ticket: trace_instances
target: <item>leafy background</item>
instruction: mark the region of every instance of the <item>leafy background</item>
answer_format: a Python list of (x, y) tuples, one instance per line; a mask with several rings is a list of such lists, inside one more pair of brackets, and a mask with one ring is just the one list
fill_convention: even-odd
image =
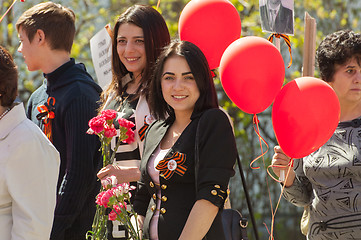
[[(259, 170), (250, 169), (250, 162), (261, 154), (259, 139), (253, 130), (252, 116), (241, 111), (229, 100), (222, 88), (219, 79), (215, 80), (221, 106), (226, 109), (234, 120), (235, 132), (244, 175), (252, 204), (260, 239), (268, 239), (269, 235), (267, 228), (270, 229), (272, 216), (272, 209), (276, 205), (280, 192), (280, 186), (267, 176), (265, 168), (270, 164), (273, 152), (273, 147), (277, 142), (272, 128), (271, 115), (271, 107), (258, 115), (260, 122), (260, 131), (261, 135), (269, 145), (269, 150), (262, 159), (256, 162), (255, 166), (261, 166)], [(325, 35), (341, 29), (351, 29), (357, 32), (360, 28), (361, 6), (361, 0), (295, 0), (294, 6), (295, 26), (295, 34), (291, 38), (293, 63), (291, 67), (286, 70), (285, 83), (301, 76), (304, 38), (304, 18), (306, 10), (317, 22), (317, 32), (316, 47)], [(73, 9), (77, 18), (76, 25), (77, 29), (76, 36), (72, 50), (72, 56), (79, 62), (83, 62), (96, 80), (92, 63), (89, 44), (89, 39), (97, 32), (108, 23), (113, 24), (118, 15), (122, 13), (125, 9), (134, 4), (147, 4), (156, 7), (158, 0), (59, 0), (54, 2), (60, 3)], [(42, 82), (42, 72), (28, 72), (21, 56), (17, 51), (19, 43), (15, 26), (16, 19), (28, 8), (43, 1), (35, 0), (28, 0), (24, 2), (18, 1), (0, 24), (0, 44), (6, 47), (13, 55), (18, 65), (20, 74), (19, 81), (19, 98), (26, 103), (29, 96)], [(299, 222), (303, 209), (295, 207), (282, 199), (278, 210), (275, 216), (274, 231), (274, 237), (279, 240), (290, 239), (305, 239), (299, 229)], [(242, 32), (241, 37), (248, 36), (256, 36), (267, 38), (268, 34), (262, 32), (259, 14), (259, 0), (230, 0), (238, 10), (242, 23)], [(161, 0), (159, 10), (165, 18), (172, 37), (177, 38), (178, 19), (182, 10), (189, 0)], [(239, 173), (237, 171), (236, 176), (232, 178), (230, 186), (232, 207), (240, 210), (242, 214), (250, 218)], [(0, 12), (1, 16), (12, 4), (13, 0), (1, 0)], [(287, 65), (289, 59), (289, 54), (286, 46), (281, 40), (281, 52)], [(250, 239), (255, 239), (250, 225), (248, 234)], [(317, 68), (314, 75), (318, 77)], [(212, 38), (212, 31), (208, 37)], [(264, 144), (263, 150), (267, 149)]]

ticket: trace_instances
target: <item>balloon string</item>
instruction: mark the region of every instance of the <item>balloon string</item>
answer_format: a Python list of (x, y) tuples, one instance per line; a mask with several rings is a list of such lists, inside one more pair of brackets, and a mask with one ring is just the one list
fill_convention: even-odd
[[(289, 164), (285, 166), (283, 165), (271, 165), (267, 167), (267, 172), (270, 177), (274, 180), (279, 183), (280, 183), (284, 182), (280, 180), (273, 176), (271, 172), (268, 170), (272, 167), (279, 168), (284, 169), (282, 168), (292, 167), (293, 167), (294, 162), (293, 158), (291, 158), (289, 163), (287, 163)], [(290, 168), (287, 170), (289, 171)], [(286, 181), (286, 180), (287, 179), (283, 180)]]
[[(259, 167), (252, 167), (252, 164), (257, 160), (262, 157), (264, 167), (266, 168), (265, 165), (264, 156), (267, 152), (269, 148), (269, 146), (262, 136), (260, 135), (259, 126), (259, 122), (258, 118), (256, 114), (254, 114), (253, 119), (253, 123), (254, 129), (256, 133), (259, 138), (261, 152), (262, 154), (255, 159), (250, 163), (250, 167), (253, 169), (259, 169)], [(271, 234), (273, 240), (273, 226), (274, 214), (271, 195), (268, 179), (266, 174), (266, 181), (267, 189), (269, 197), (270, 204), (272, 217), (272, 221)], [(267, 150), (264, 152), (263, 153), (262, 141), (267, 146)], [(266, 227), (267, 229), (267, 226)], [(267, 230), (268, 232), (268, 229)]]
[[(257, 116), (258, 115), (254, 114), (253, 119), (253, 126), (256, 133), (259, 139), (261, 151), (262, 154), (251, 161), (250, 166), (253, 169), (258, 169), (261, 167), (254, 167), (252, 166), (254, 162), (256, 162), (259, 158), (263, 157), (268, 152), (269, 146), (262, 136), (260, 135), (259, 130), (259, 124), (258, 126), (259, 121)], [(267, 146), (267, 150), (264, 152), (263, 153), (262, 142)]]
[(11, 9), (16, 2), (18, 0), (14, 0), (10, 7), (9, 7), (2, 17), (1, 16), (0, 23), (1, 23), (3, 19)]
[(158, 10), (160, 5), (161, 0), (158, 0), (156, 9)]
[[(271, 230), (271, 232), (268, 231), (270, 235), (269, 239), (273, 240), (274, 239), (273, 235), (274, 229), (275, 216), (279, 206), (280, 202), (281, 201), (285, 186), (285, 184), (283, 184), (282, 187), (281, 192), (276, 205), (275, 209), (272, 213)], [(289, 175), (291, 168), (292, 167), (294, 162), (294, 161), (292, 157), (288, 165), (288, 166), (292, 166), (290, 167), (288, 168), (286, 176), (284, 182), (286, 182), (289, 176)], [(272, 166), (274, 167), (285, 167), (287, 166), (274, 165)], [(270, 166), (267, 169), (268, 174), (274, 179), (275, 179), (269, 172), (268, 170)], [(276, 181), (280, 182), (277, 180), (276, 180)]]
[(285, 42), (288, 47), (288, 48), (290, 55), (290, 60), (289, 64), (287, 68), (290, 68), (291, 64), (292, 66), (292, 61), (291, 44), (289, 36), (285, 34), (280, 34), (275, 33), (271, 34), (268, 38), (268, 42), (269, 41), (273, 43), (273, 41), (274, 37), (278, 38), (282, 37), (283, 38)]

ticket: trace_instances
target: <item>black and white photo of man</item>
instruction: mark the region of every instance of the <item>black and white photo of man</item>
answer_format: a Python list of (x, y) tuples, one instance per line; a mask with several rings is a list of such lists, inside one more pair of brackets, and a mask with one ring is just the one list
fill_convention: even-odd
[(294, 30), (293, 27), (293, 10), (294, 0), (259, 0), (260, 8), (260, 14), (261, 18), (262, 30), (264, 31), (283, 34), (288, 34), (293, 35)]

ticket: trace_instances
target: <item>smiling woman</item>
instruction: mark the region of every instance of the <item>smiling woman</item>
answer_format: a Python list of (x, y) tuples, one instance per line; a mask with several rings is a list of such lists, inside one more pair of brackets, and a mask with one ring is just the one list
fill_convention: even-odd
[[(123, 118), (135, 122), (135, 141), (130, 144), (121, 144), (116, 151), (114, 163), (107, 166), (101, 169), (98, 174), (98, 178), (103, 179), (113, 175), (117, 177), (118, 183), (131, 182), (136, 185), (135, 181), (139, 180), (140, 176), (139, 166), (143, 148), (144, 133), (154, 118), (150, 114), (147, 100), (149, 93), (149, 84), (153, 67), (162, 49), (169, 44), (170, 40), (168, 29), (164, 20), (160, 13), (150, 6), (138, 5), (134, 5), (121, 14), (117, 20), (113, 29), (112, 46), (112, 68), (113, 78), (111, 83), (105, 91), (101, 94), (102, 104), (100, 110), (107, 109), (112, 109), (117, 111), (117, 118)], [(110, 228), (108, 239), (126, 239), (126, 234), (123, 230), (117, 231), (124, 228), (115, 226)], [(111, 149), (115, 148), (115, 140), (111, 144)], [(114, 121), (115, 128), (119, 128), (118, 122)]]
[[(151, 114), (158, 120), (149, 127), (145, 137), (144, 151), (141, 163), (141, 179), (138, 183), (139, 188), (134, 200), (134, 208), (138, 214), (138, 221), (143, 227), (145, 238), (156, 240), (178, 239), (182, 240), (195, 239), (203, 239), (206, 235), (209, 240), (223, 240), (224, 236), (220, 213), (227, 195), (227, 188), (230, 177), (234, 175), (233, 168), (237, 154), (236, 146), (231, 125), (225, 113), (218, 108), (218, 102), (212, 76), (206, 58), (197, 46), (189, 42), (183, 41), (175, 41), (168, 46), (159, 57), (151, 84), (150, 99)], [(197, 180), (195, 178), (195, 132), (199, 130), (198, 140), (199, 170)], [(153, 213), (146, 212), (151, 199), (153, 199), (152, 206)], [(202, 118), (204, 124), (199, 124)]]

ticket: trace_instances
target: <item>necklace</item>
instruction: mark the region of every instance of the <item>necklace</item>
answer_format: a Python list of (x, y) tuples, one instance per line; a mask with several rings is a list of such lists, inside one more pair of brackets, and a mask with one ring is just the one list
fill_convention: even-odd
[(0, 116), (0, 121), (10, 110), (10, 108), (7, 108)]

